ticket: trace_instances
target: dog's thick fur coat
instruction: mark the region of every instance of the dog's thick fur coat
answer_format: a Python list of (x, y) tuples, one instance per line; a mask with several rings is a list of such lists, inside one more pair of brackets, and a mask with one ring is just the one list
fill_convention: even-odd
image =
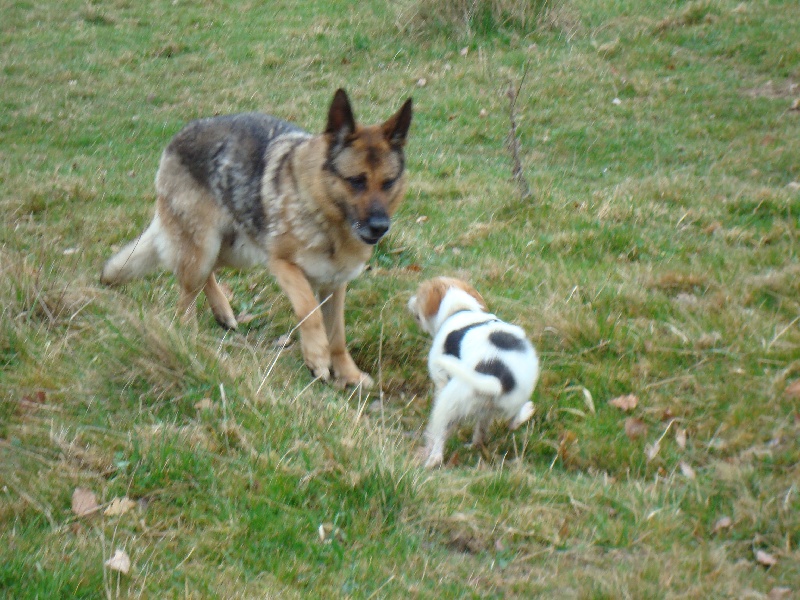
[(216, 320), (226, 329), (238, 326), (229, 301), (217, 283), (214, 272), (222, 266), (243, 267), (266, 265), (290, 300), (299, 323), (304, 360), (315, 376), (327, 381), (333, 375), (338, 385), (371, 385), (371, 379), (356, 366), (345, 346), (344, 305), (346, 284), (362, 271), (375, 245), (389, 229), (391, 217), (403, 198), (406, 185), (403, 150), (412, 116), (411, 98), (382, 125), (364, 126), (356, 124), (346, 92), (338, 89), (329, 108), (325, 131), (317, 136), (272, 116), (254, 113), (215, 117), (191, 122), (172, 139), (162, 156), (156, 179), (156, 215), (147, 229), (108, 260), (102, 271), (101, 282), (118, 285), (164, 266), (174, 272), (180, 286), (179, 311), (182, 321), (194, 320), (196, 296), (203, 290)]
[(480, 447), (485, 432), (494, 416), (506, 419), (513, 431), (533, 415), (533, 405), (529, 400), (538, 380), (539, 366), (537, 354), (521, 328), (501, 321), (495, 316), (485, 312), (486, 305), (480, 294), (468, 284), (458, 279), (439, 277), (422, 283), (409, 302), (409, 308), (424, 330), (434, 337), (427, 364), (436, 389), (432, 413), (426, 432), (426, 466), (431, 467), (441, 463), (449, 428), (459, 421), (471, 417), (476, 417), (472, 442)]

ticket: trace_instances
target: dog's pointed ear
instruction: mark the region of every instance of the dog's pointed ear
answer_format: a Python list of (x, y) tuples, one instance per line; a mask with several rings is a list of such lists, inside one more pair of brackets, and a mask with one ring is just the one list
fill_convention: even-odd
[(340, 142), (355, 132), (355, 121), (348, 97), (345, 91), (340, 88), (335, 93), (329, 109), (328, 118), (326, 128), (324, 133), (330, 135)]
[(412, 98), (408, 98), (400, 109), (382, 125), (382, 128), (385, 139), (393, 146), (402, 147), (405, 143), (407, 135), (412, 119)]

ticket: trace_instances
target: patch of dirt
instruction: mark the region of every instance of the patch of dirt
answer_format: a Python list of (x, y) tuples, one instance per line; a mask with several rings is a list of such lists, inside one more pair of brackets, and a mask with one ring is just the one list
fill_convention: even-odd
[(771, 99), (792, 98), (800, 96), (800, 83), (789, 80), (778, 82), (774, 82), (770, 80), (762, 84), (752, 88), (748, 88), (741, 90), (741, 94), (746, 97), (753, 98), (767, 98)]

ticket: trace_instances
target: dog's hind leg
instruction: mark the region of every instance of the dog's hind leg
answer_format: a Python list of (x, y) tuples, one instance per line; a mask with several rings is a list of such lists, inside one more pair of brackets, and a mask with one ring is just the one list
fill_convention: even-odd
[(229, 302), (223, 291), (216, 281), (213, 271), (208, 277), (203, 290), (217, 322), (225, 329), (237, 329), (237, 322)]
[(127, 244), (119, 251), (106, 261), (102, 270), (100, 280), (104, 285), (118, 285), (143, 276), (155, 270), (160, 264), (157, 241), (162, 232), (160, 217), (156, 215), (146, 230), (139, 236)]
[[(219, 259), (222, 237), (220, 223), (224, 216), (214, 200), (207, 191), (199, 187), (183, 173), (169, 179), (161, 173), (165, 168), (163, 164), (158, 176), (157, 188), (160, 184), (170, 189), (158, 191), (157, 210), (163, 230), (158, 249), (165, 264), (173, 270), (179, 285), (178, 316), (183, 324), (195, 323), (197, 297), (201, 290), (206, 290), (210, 306), (219, 321), (221, 316), (227, 324), (235, 323), (229, 304), (213, 276), (213, 271)], [(164, 185), (161, 179), (167, 179), (171, 186)]]
[[(175, 274), (180, 287), (178, 305), (178, 315), (182, 323), (190, 324), (196, 321), (196, 302), (198, 294), (204, 289), (212, 289), (210, 303), (214, 309), (213, 302), (218, 302), (224, 295), (217, 285), (212, 272), (219, 246), (219, 240), (215, 244), (212, 238), (203, 247), (185, 239), (177, 250)], [(213, 285), (209, 285), (213, 278)], [(226, 298), (224, 304), (228, 304)]]

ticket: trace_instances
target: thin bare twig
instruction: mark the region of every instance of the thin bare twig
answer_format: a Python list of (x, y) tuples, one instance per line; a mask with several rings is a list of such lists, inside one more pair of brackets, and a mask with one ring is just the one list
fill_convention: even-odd
[(528, 73), (528, 63), (526, 64), (519, 84), (515, 91), (512, 81), (509, 83), (507, 94), (509, 101), (509, 111), (510, 129), (507, 140), (507, 144), (511, 153), (512, 159), (512, 176), (519, 188), (522, 200), (529, 199), (532, 195), (530, 187), (524, 174), (520, 157), (520, 151), (521, 145), (517, 133), (517, 119), (516, 104), (523, 84)]

